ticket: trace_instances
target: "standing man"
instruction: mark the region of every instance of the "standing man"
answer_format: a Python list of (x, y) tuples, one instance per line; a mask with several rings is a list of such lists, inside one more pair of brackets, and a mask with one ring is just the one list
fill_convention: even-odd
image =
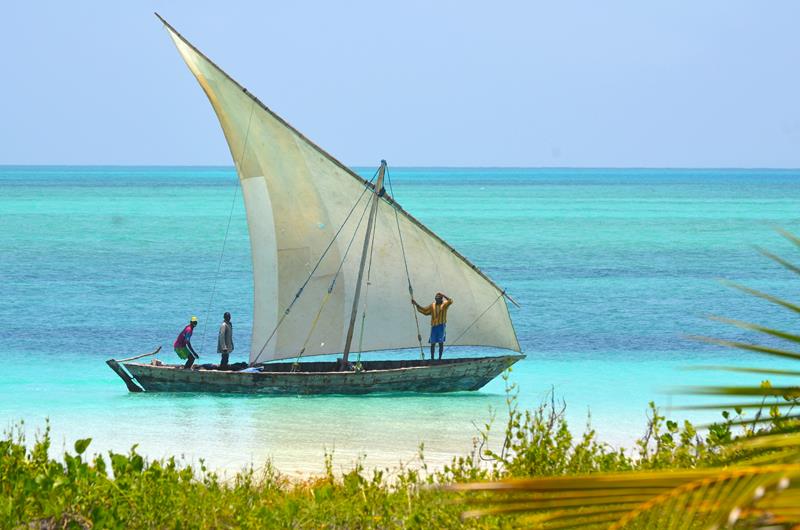
[(223, 318), (223, 322), (220, 327), (218, 339), (218, 353), (221, 354), (221, 358), (220, 369), (227, 369), (229, 360), (229, 354), (233, 351), (234, 347), (232, 339), (232, 329), (231, 316), (229, 312), (225, 312)]
[(431, 305), (424, 307), (420, 306), (416, 301), (412, 299), (412, 303), (418, 312), (422, 314), (431, 316), (431, 331), (429, 341), (430, 344), (431, 360), (434, 360), (434, 353), (436, 344), (439, 344), (439, 359), (442, 358), (444, 344), (446, 340), (446, 330), (447, 310), (453, 303), (452, 299), (440, 292), (436, 292), (435, 301)]
[(194, 329), (197, 325), (198, 321), (197, 317), (192, 316), (189, 325), (186, 326), (178, 336), (174, 343), (174, 350), (181, 359), (187, 359), (183, 369), (190, 369), (195, 361), (199, 356), (194, 350), (191, 344), (190, 339)]

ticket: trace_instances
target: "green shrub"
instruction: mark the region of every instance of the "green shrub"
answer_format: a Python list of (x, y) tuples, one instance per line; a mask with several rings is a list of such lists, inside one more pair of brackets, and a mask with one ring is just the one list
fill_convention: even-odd
[[(0, 442), (0, 527), (5, 528), (363, 528), (491, 528), (513, 524), (514, 518), (459, 519), (463, 507), (454, 501), (459, 495), (438, 487), (455, 482), (471, 482), (516, 477), (539, 477), (614, 471), (708, 467), (750, 455), (732, 454), (725, 447), (731, 439), (756, 435), (755, 429), (735, 429), (741, 417), (723, 413), (724, 422), (710, 427), (704, 437), (688, 421), (681, 424), (665, 418), (651, 402), (646, 433), (629, 453), (600, 442), (590, 424), (578, 438), (573, 435), (564, 416), (565, 405), (552, 399), (531, 411), (519, 409), (515, 386), (507, 383), (507, 408), (500, 449), (490, 450), (493, 421), (486, 423), (469, 454), (457, 457), (441, 470), (430, 470), (425, 462), (423, 446), (412, 466), (367, 471), (359, 460), (350, 471), (341, 475), (334, 474), (331, 454), (326, 456), (326, 474), (303, 481), (288, 480), (268, 463), (263, 470), (245, 469), (226, 482), (201, 463), (198, 468), (177, 463), (175, 459), (148, 461), (134, 447), (126, 454), (112, 453), (86, 458), (91, 438), (81, 439), (61, 460), (48, 457), (50, 446), (49, 428), (28, 446), (21, 427), (9, 431)], [(791, 430), (795, 424), (766, 405), (773, 417), (770, 429)]]

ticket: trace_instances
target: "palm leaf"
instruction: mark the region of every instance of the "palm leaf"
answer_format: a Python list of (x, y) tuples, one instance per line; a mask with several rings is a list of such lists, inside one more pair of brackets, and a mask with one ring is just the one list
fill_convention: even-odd
[[(733, 406), (724, 404), (683, 407), (699, 410), (724, 410), (732, 408), (740, 410), (769, 408), (778, 411), (796, 406), (800, 393), (800, 386), (773, 387), (769, 385), (749, 386), (739, 385), (735, 386), (702, 386), (688, 387), (678, 390), (682, 393), (713, 396), (734, 396), (744, 398), (762, 398), (760, 402), (739, 403)], [(708, 343), (785, 359), (800, 360), (800, 353), (782, 348), (695, 335), (692, 339)], [(771, 327), (739, 320), (711, 315), (711, 319), (750, 331), (764, 334), (797, 344), (800, 343), (800, 335)], [(713, 370), (785, 377), (795, 377), (800, 375), (800, 371), (765, 367), (746, 367), (719, 366), (715, 367), (697, 367), (693, 369)], [(733, 282), (723, 281), (726, 285), (746, 293), (799, 313), (800, 306), (772, 295)], [(800, 269), (789, 261), (759, 247), (759, 252), (784, 267), (800, 275)], [(771, 415), (764, 417), (757, 415), (754, 419), (732, 422), (728, 424), (739, 426), (770, 422), (775, 421)], [(778, 228), (781, 235), (800, 248), (800, 238)], [(775, 398), (784, 398), (784, 402), (776, 400), (767, 403), (763, 401), (770, 397)], [(783, 413), (781, 420), (797, 419), (797, 415), (788, 416)]]
[(789, 270), (798, 274), (800, 274), (800, 267), (796, 266), (790, 262), (760, 247), (756, 246), (756, 250), (763, 255), (768, 258), (778, 263)]
[(792, 448), (796, 449), (800, 448), (800, 433), (788, 433), (784, 434), (773, 434), (769, 436), (756, 437), (738, 441), (732, 447), (736, 449), (750, 450), (757, 449), (777, 449)]
[(794, 304), (763, 292), (743, 286), (734, 282), (722, 280), (722, 283), (736, 289), (751, 295), (764, 299), (773, 303), (791, 310), (797, 313), (800, 313), (800, 306)]
[[(670, 529), (719, 527), (729, 522), (731, 516), (753, 518), (762, 517), (767, 509), (756, 503), (768, 488), (779, 493), (778, 485), (800, 476), (800, 464), (781, 464), (722, 469), (620, 473), (493, 482), (452, 486), (453, 491), (484, 492), (484, 498), (471, 500), (471, 504), (482, 504), (487, 506), (465, 512), (466, 517), (531, 512), (535, 514), (528, 522), (534, 522), (538, 528), (548, 529), (591, 526), (611, 529), (626, 528), (659, 528)], [(777, 506), (778, 495), (773, 497), (769, 506)], [(790, 511), (784, 510), (783, 515), (788, 517)]]
[(789, 232), (779, 227), (775, 227), (775, 230), (785, 238), (791, 242), (800, 249), (800, 238)]
[(690, 339), (728, 347), (761, 353), (774, 356), (788, 358), (796, 360), (800, 360), (800, 353), (774, 348), (736, 341), (732, 341), (702, 336), (689, 336)]
[(770, 523), (776, 524), (787, 525), (800, 520), (800, 491), (796, 488), (781, 491), (778, 495), (770, 493), (753, 505), (752, 508), (756, 515), (762, 513), (766, 513), (770, 514)]
[[(662, 528), (666, 529), (719, 528), (723, 526), (760, 527), (772, 524), (787, 526), (800, 524), (800, 488), (791, 482), (800, 482), (800, 433), (755, 436), (731, 445), (728, 449), (739, 458), (739, 464), (731, 467), (694, 470), (615, 473), (531, 479), (513, 479), (495, 482), (456, 485), (450, 489), (465, 493), (467, 502), (476, 507), (464, 513), (468, 518), (490, 514), (530, 514), (526, 521), (539, 528), (547, 529), (587, 527), (615, 529), (628, 528)], [(796, 406), (800, 393), (800, 386), (685, 386), (681, 392), (698, 395), (742, 397), (735, 403), (700, 405), (685, 407), (698, 410), (727, 409), (745, 410), (760, 409), (778, 410)], [(780, 358), (800, 360), (800, 353), (782, 348), (702, 336), (697, 336), (695, 340)], [(745, 321), (713, 316), (714, 320), (744, 329), (800, 344), (800, 335)], [(720, 366), (693, 368), (751, 374), (797, 377), (800, 371), (762, 367), (739, 367)], [(800, 306), (773, 295), (726, 280), (726, 285), (800, 314)], [(800, 274), (800, 267), (762, 248), (757, 248), (761, 254), (794, 273)], [(756, 416), (756, 418), (725, 422), (730, 426), (773, 422), (776, 418)], [(780, 229), (781, 234), (800, 249), (800, 238)], [(783, 414), (781, 420), (796, 420), (800, 414)]]
[(797, 406), (797, 404), (793, 402), (771, 402), (767, 403), (763, 401), (755, 402), (750, 401), (746, 403), (742, 402), (738, 403), (712, 404), (702, 405), (689, 405), (673, 407), (673, 410), (713, 410), (762, 409), (766, 409), (774, 406), (783, 407), (788, 407)]
[(719, 366), (707, 365), (698, 365), (700, 366), (687, 367), (683, 370), (702, 371), (723, 371), (747, 373), (765, 375), (792, 376), (800, 376), (800, 371), (794, 370), (774, 369), (751, 367)]
[[(786, 464), (798, 462), (798, 447), (773, 450), (756, 454), (751, 456), (745, 456), (737, 458), (737, 464), (745, 466), (755, 466), (784, 463)], [(770, 434), (759, 436), (760, 437), (769, 438)]]
[(750, 396), (751, 397), (781, 397), (794, 399), (800, 396), (800, 387), (793, 386), (789, 387), (785, 386), (778, 387), (748, 386), (690, 386), (677, 389), (685, 394), (706, 395)]
[(751, 331), (755, 331), (763, 333), (800, 344), (800, 335), (793, 334), (788, 332), (777, 330), (756, 324), (728, 318), (712, 315), (711, 314), (710, 319), (729, 324)]

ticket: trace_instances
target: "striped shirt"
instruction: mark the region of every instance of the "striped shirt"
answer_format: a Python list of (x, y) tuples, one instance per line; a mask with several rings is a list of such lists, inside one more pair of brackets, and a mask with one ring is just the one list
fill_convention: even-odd
[(447, 310), (453, 303), (453, 299), (445, 299), (440, 306), (435, 303), (435, 302), (426, 307), (417, 306), (417, 311), (422, 314), (431, 316), (431, 327), (446, 323), (447, 319)]

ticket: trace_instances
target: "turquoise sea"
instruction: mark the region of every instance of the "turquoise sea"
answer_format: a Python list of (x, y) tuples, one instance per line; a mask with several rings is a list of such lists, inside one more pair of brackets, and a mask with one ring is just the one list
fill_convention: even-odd
[[(324, 450), (333, 451), (336, 464), (345, 466), (364, 453), (368, 464), (393, 465), (411, 460), (422, 442), (427, 460), (437, 465), (470, 448), (476, 427), (504, 405), (503, 381), (497, 379), (479, 392), (450, 395), (339, 397), (269, 397), (147, 394), (131, 395), (103, 361), (166, 347), (161, 360), (175, 362), (169, 346), (190, 314), (202, 319), (195, 338), (205, 362), (215, 362), (216, 330), (224, 310), (233, 313), (237, 360), (247, 358), (252, 303), (249, 248), (243, 206), (237, 196), (213, 305), (209, 303), (237, 181), (231, 167), (0, 167), (0, 317), (3, 339), (0, 348), (0, 422), (7, 428), (22, 419), (31, 435), (49, 419), (57, 451), (79, 438), (92, 436), (94, 451), (126, 450), (135, 443), (150, 458), (181, 453), (191, 463), (203, 458), (211, 467), (229, 470), (271, 459), (286, 473), (321, 471)], [(516, 366), (511, 377), (519, 386), (521, 403), (533, 407), (552, 391), (567, 403), (567, 414), (575, 430), (583, 429), (588, 413), (601, 438), (615, 445), (628, 445), (644, 430), (647, 402), (653, 399), (676, 417), (709, 418), (674, 408), (689, 399), (668, 393), (676, 386), (702, 381), (721, 382), (746, 377), (682, 370), (697, 364), (754, 364), (761, 359), (685, 339), (694, 333), (745, 339), (746, 334), (706, 319), (714, 314), (796, 328), (791, 313), (723, 286), (717, 279), (726, 278), (800, 301), (800, 279), (757, 253), (756, 244), (793, 259), (800, 251), (774, 232), (775, 225), (800, 233), (800, 170), (502, 169), (391, 169), (396, 200), (488, 273), (522, 305), (510, 310), (527, 359)]]

